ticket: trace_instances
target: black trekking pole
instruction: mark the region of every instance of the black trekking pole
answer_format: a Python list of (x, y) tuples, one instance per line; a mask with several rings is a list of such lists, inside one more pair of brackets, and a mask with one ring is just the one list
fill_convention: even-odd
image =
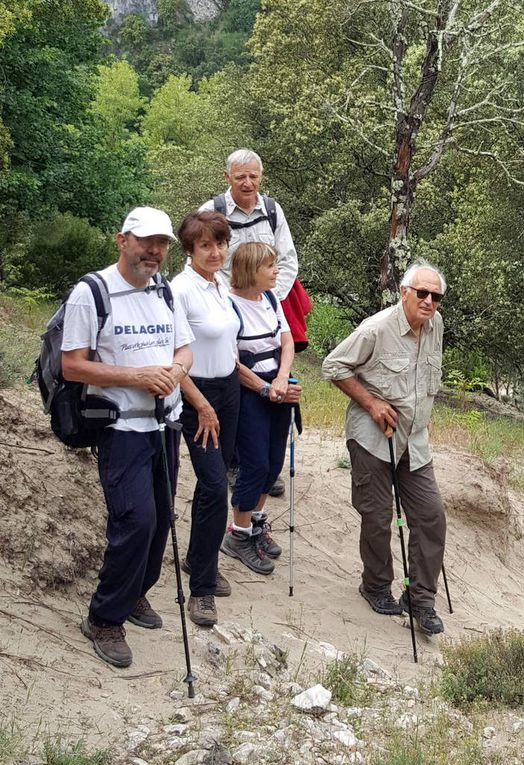
[(401, 547), (404, 576), (404, 584), (406, 588), (407, 600), (413, 651), (414, 663), (418, 662), (416, 641), (415, 636), (412, 605), (410, 590), (410, 584), (403, 529), (405, 522), (402, 517), (396, 467), (393, 444), (394, 433), (388, 438), (392, 479), (396, 510), (396, 522), (399, 532)]
[[(290, 431), (290, 500), (289, 532), (290, 536), (289, 549), (289, 595), (291, 598), (294, 594), (294, 572), (293, 567), (294, 547), (295, 515), (294, 483), (295, 473), (295, 438), (294, 434), (295, 428), (295, 407), (293, 404), (291, 408)], [(289, 378), (288, 382), (294, 384), (298, 383), (297, 378)]]
[(447, 599), (449, 611), (450, 614), (454, 613), (453, 612), (452, 604), (448, 584), (445, 568), (443, 563), (442, 565), (442, 570), (441, 568), (445, 588)]
[(180, 563), (175, 524), (176, 517), (174, 506), (174, 499), (167, 455), (165, 412), (165, 399), (155, 396), (155, 417), (159, 426), (162, 450), (162, 459), (170, 518), (170, 523), (177, 587), (177, 594), (176, 601), (179, 605), (187, 674), (183, 681), (188, 684), (188, 698), (194, 698), (195, 694), (193, 683), (195, 678), (192, 673), (187, 630), (184, 606), (185, 598), (183, 591)]

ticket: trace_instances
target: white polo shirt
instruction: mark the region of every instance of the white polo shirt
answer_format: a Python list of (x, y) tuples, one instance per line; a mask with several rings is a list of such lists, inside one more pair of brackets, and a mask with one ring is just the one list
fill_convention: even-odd
[(227, 289), (222, 284), (210, 282), (195, 271), (190, 265), (186, 263), (183, 272), (174, 277), (171, 283), (175, 304), (179, 306), (186, 317), (195, 339), (191, 346), (193, 357), (193, 363), (190, 374), (191, 377), (213, 378), (229, 376), (235, 368), (238, 356), (237, 349), (237, 335), (240, 329), (240, 322), (229, 297)]

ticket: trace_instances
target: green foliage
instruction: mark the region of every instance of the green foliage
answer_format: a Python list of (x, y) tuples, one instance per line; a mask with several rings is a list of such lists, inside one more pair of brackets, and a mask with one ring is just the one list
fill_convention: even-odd
[[(423, 731), (419, 729), (398, 731), (391, 731), (386, 744), (387, 752), (372, 754), (367, 761), (371, 765), (478, 765), (485, 760), (481, 745), (478, 741), (476, 736), (464, 733), (457, 735), (451, 722), (445, 714), (436, 717), (431, 725), (425, 727)], [(491, 761), (492, 765), (498, 762), (503, 763), (495, 756)]]
[(370, 694), (369, 687), (359, 667), (359, 657), (353, 654), (350, 654), (341, 659), (332, 662), (327, 666), (322, 679), (322, 684), (332, 692), (332, 700), (336, 703), (346, 706), (353, 706), (369, 700)]
[(515, 630), (507, 631), (497, 630), (477, 638), (463, 639), (457, 643), (443, 646), (445, 664), (442, 675), (441, 688), (443, 695), (456, 706), (465, 708), (474, 703), (490, 702), (517, 708), (524, 704), (524, 633)]
[(143, 92), (149, 95), (171, 76), (189, 75), (195, 83), (218, 72), (231, 62), (244, 67), (249, 63), (250, 58), (245, 46), (259, 8), (259, 0), (233, 0), (227, 3), (225, 9), (213, 19), (195, 21), (184, 0), (157, 0), (158, 22), (155, 26), (149, 25), (143, 17), (137, 14), (128, 15), (118, 28), (113, 22), (108, 27), (112, 52), (128, 60), (141, 74)]
[(464, 352), (458, 348), (449, 348), (444, 351), (443, 358), (444, 383), (459, 390), (474, 390), (481, 389), (489, 384), (489, 379), (490, 371), (489, 362), (479, 352)]
[[(10, 726), (5, 726), (0, 720), (0, 765), (10, 765), (22, 759), (25, 755), (25, 751), (20, 734)], [(2, 376), (3, 374), (1, 360), (1, 351), (0, 353), (0, 388), (4, 387), (2, 383)]]
[(81, 275), (89, 271), (102, 268), (115, 260), (115, 249), (111, 239), (85, 221), (66, 213), (42, 222), (36, 226), (26, 252), (12, 268), (17, 277), (13, 279), (15, 286), (37, 289), (44, 285), (46, 291), (54, 295), (60, 295), (73, 285)]
[(111, 754), (108, 750), (89, 750), (86, 746), (85, 742), (81, 740), (75, 743), (68, 745), (59, 740), (57, 741), (48, 741), (44, 743), (44, 765), (111, 765), (113, 758)]
[(63, 204), (68, 195), (67, 179), (70, 160), (72, 128), (81, 124), (91, 93), (89, 74), (96, 62), (101, 38), (99, 28), (107, 14), (107, 6), (97, 0), (50, 0), (44, 3), (37, 0), (28, 0), (26, 7), (32, 15), (21, 20), (0, 49), (0, 65), (3, 74), (0, 86), (0, 107), (5, 128), (9, 130), (8, 171), (0, 177), (0, 211), (29, 209), (33, 215), (43, 208)]
[(128, 131), (135, 123), (139, 113), (145, 106), (146, 100), (139, 94), (139, 78), (134, 69), (125, 61), (116, 61), (108, 66), (100, 66), (95, 83), (95, 97), (91, 104), (91, 111), (102, 118), (104, 126), (104, 138), (108, 145), (114, 148), (127, 137)]
[[(0, 292), (0, 315), (2, 319), (0, 326), (0, 388), (10, 386), (17, 381), (25, 379), (31, 374), (32, 368), (40, 347), (40, 335), (55, 306), (44, 296), (37, 291), (21, 290), (19, 295), (16, 291)], [(0, 753), (2, 728), (0, 722)], [(0, 765), (2, 761), (0, 756)]]
[(337, 345), (350, 334), (353, 328), (349, 321), (344, 316), (344, 311), (339, 307), (333, 304), (322, 301), (322, 299), (313, 299), (313, 309), (307, 318), (308, 330), (307, 332), (310, 343), (310, 347), (321, 357), (325, 356)]

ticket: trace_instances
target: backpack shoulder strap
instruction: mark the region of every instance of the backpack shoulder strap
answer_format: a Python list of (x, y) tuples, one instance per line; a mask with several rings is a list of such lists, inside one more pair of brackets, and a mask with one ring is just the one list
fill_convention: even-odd
[(240, 328), (237, 334), (237, 340), (240, 338), (243, 333), (244, 329), (244, 324), (243, 320), (242, 315), (238, 306), (234, 300), (230, 297), (228, 297), (236, 314), (240, 322)]
[(270, 290), (266, 290), (264, 294), (270, 303), (272, 307), (276, 314), (277, 308), (277, 302), (275, 294)]
[(226, 201), (225, 198), (225, 194), (221, 194), (213, 197), (214, 211), (222, 213), (225, 217), (227, 213)]
[(102, 276), (96, 272), (90, 272), (82, 277), (79, 281), (87, 284), (91, 290), (95, 304), (97, 314), (98, 326), (97, 340), (111, 310), (110, 298), (108, 288), (106, 283)]
[(174, 311), (174, 304), (172, 291), (169, 283), (163, 274), (157, 273), (153, 277), (156, 287), (158, 294), (163, 297), (170, 311)]
[(275, 232), (277, 226), (277, 222), (276, 203), (274, 199), (268, 195), (264, 194), (262, 197), (266, 208), (267, 214), (268, 219), (273, 233)]

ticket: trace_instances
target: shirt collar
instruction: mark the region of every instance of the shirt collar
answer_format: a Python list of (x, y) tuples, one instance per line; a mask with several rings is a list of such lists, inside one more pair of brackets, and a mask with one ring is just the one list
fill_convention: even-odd
[[(405, 335), (413, 331), (406, 317), (401, 299), (397, 305), (397, 315), (399, 326), (400, 334)], [(433, 330), (433, 318), (426, 320), (422, 326), (422, 331), (429, 332)]]
[(204, 291), (208, 289), (213, 286), (213, 283), (209, 281), (196, 272), (188, 262), (184, 268), (184, 272), (188, 275), (190, 279)]
[[(231, 192), (231, 187), (229, 187), (225, 193), (226, 211), (227, 215), (231, 215), (236, 208), (245, 214), (245, 212), (238, 207), (233, 198)], [(266, 211), (261, 194), (257, 192), (257, 198), (254, 210), (260, 210), (265, 216)]]

